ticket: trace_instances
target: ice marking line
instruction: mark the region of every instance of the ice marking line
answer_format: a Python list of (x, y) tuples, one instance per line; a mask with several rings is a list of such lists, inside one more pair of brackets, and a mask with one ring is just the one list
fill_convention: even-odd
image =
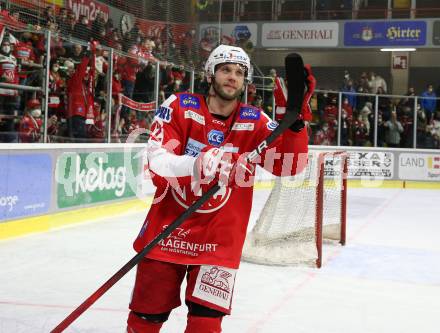
[[(319, 271), (314, 271), (308, 273), (304, 279), (298, 284), (292, 287), (280, 301), (272, 306), (272, 308), (255, 323), (245, 332), (249, 333), (257, 333), (274, 315), (281, 308), (292, 299), (296, 292), (300, 290), (309, 283), (318, 275)], [(400, 190), (395, 193), (380, 206), (368, 215), (365, 222), (358, 228), (353, 236), (349, 240), (351, 241), (357, 237), (363, 230), (374, 222), (378, 220), (377, 217), (381, 215), (384, 211), (400, 194), (404, 190)], [(333, 259), (341, 253), (342, 247), (339, 247), (333, 254), (329, 256), (327, 260), (323, 264)]]

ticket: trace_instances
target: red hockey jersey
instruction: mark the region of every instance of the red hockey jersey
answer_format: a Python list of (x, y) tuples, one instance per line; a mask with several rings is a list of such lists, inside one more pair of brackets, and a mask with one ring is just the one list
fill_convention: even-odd
[[(169, 97), (156, 112), (148, 145), (148, 161), (153, 181), (157, 188), (153, 202), (140, 232), (133, 246), (138, 252), (188, 208), (188, 207), (203, 194), (190, 181), (195, 160), (205, 146), (222, 147), (227, 151), (241, 154), (250, 152), (276, 128), (277, 123), (273, 121), (259, 109), (245, 104), (239, 104), (234, 112), (225, 120), (217, 118), (209, 112), (204, 96), (196, 94), (180, 93)], [(153, 259), (182, 264), (207, 264), (238, 268), (252, 204), (253, 188), (253, 178), (249, 181), (238, 186), (223, 188), (202, 206), (168, 237), (160, 242), (147, 256)], [(307, 134), (305, 130), (298, 133), (287, 130), (266, 151), (257, 163), (276, 175), (290, 175), (300, 171), (305, 166), (307, 149)]]

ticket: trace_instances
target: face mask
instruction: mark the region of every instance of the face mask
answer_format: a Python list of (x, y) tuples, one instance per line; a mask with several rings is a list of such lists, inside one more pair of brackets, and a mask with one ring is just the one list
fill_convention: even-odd
[(41, 116), (41, 109), (35, 109), (31, 111), (31, 113), (32, 117), (37, 118)]
[(326, 127), (325, 125), (323, 128), (323, 131), (327, 131), (328, 129), (327, 125)]
[(58, 72), (59, 68), (58, 66), (54, 66), (52, 69), (53, 72)]
[(429, 92), (432, 93), (433, 89), (428, 89)]
[(7, 54), (9, 54), (11, 50), (10, 46), (3, 46), (2, 49), (3, 52)]

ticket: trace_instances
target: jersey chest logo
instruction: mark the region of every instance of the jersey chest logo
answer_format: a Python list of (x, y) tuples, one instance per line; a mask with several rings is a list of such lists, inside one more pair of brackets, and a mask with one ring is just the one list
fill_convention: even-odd
[(187, 108), (190, 107), (195, 109), (199, 109), (200, 107), (200, 101), (198, 97), (188, 94), (182, 94), (180, 100), (180, 106), (183, 107)]
[[(231, 188), (222, 186), (219, 191), (200, 207), (196, 212), (201, 213), (211, 213), (218, 210), (226, 204), (230, 197), (231, 193)], [(202, 194), (201, 189), (197, 190), (191, 188), (191, 186), (184, 186), (177, 190), (171, 187), (171, 192), (174, 199), (179, 205), (186, 209), (199, 199)]]
[(211, 130), (208, 134), (208, 142), (213, 146), (219, 147), (224, 141), (224, 133), (220, 131), (216, 130)]

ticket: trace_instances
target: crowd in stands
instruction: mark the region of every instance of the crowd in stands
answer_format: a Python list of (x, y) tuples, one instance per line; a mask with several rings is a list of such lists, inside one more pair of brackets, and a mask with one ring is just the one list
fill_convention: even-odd
[[(159, 103), (173, 93), (190, 90), (190, 76), (185, 68), (192, 67), (193, 32), (188, 32), (179, 47), (170, 39), (171, 29), (165, 28), (157, 35), (147, 35), (137, 23), (123, 35), (103, 13), (98, 13), (95, 20), (91, 22), (83, 15), (77, 16), (68, 8), (59, 8), (56, 14), (54, 7), (48, 6), (41, 17), (30, 26), (26, 17), (19, 11), (2, 10), (0, 17), (0, 82), (26, 86), (41, 87), (44, 81), (44, 65), (46, 54), (45, 37), (41, 32), (47, 29), (54, 33), (51, 40), (47, 126), (48, 140), (54, 142), (106, 142), (108, 129), (114, 141), (121, 141), (136, 129), (148, 127), (154, 112), (141, 112), (122, 103), (121, 96), (140, 103), (154, 102), (156, 63), (160, 59), (159, 80)], [(370, 146), (374, 145), (375, 111), (375, 97), (361, 94), (366, 93), (378, 94), (377, 145), (391, 147), (413, 147), (415, 92), (413, 88), (409, 88), (405, 98), (397, 99), (384, 96), (388, 91), (387, 83), (379, 74), (365, 72), (354, 80), (346, 70), (341, 88), (342, 93), (341, 145)], [(0, 86), (0, 142), (42, 142), (42, 92), (17, 90), (10, 87)], [(440, 116), (436, 95), (430, 83), (425, 91), (418, 93), (417, 116), (417, 148), (440, 148)], [(325, 145), (336, 144), (339, 117), (338, 95), (331, 93), (316, 93), (314, 100), (315, 118), (312, 124), (311, 143)], [(249, 84), (247, 92), (247, 102), (264, 109), (268, 114), (272, 114), (272, 98), (270, 93), (259, 90), (255, 84)], [(203, 93), (208, 88), (203, 73), (196, 73), (193, 91)], [(107, 96), (109, 57), (109, 47), (113, 48), (112, 96)], [(111, 110), (111, 130), (107, 128), (107, 110)], [(167, 62), (171, 54), (176, 61), (186, 67)], [(241, 43), (230, 38), (221, 43)], [(269, 77), (274, 79), (277, 71), (271, 70)], [(215, 47), (206, 41), (202, 45), (207, 53), (206, 45)], [(265, 88), (271, 89), (270, 82)]]
[[(341, 145), (368, 146), (374, 146), (375, 125), (376, 97), (366, 94), (378, 94), (377, 104), (377, 147), (396, 147), (409, 148), (413, 147), (415, 107), (417, 111), (417, 122), (416, 135), (418, 148), (440, 148), (440, 119), (439, 102), (436, 93), (432, 84), (428, 84), (425, 90), (417, 94), (414, 88), (410, 87), (404, 97), (387, 96), (388, 90), (387, 84), (383, 77), (373, 72), (363, 72), (357, 80), (351, 78), (347, 70), (341, 87), (342, 97), (340, 128), (341, 132)], [(316, 93), (315, 107), (316, 111), (315, 123), (317, 123), (311, 143), (322, 145), (336, 145), (339, 116), (338, 94), (330, 93)]]
[[(120, 140), (136, 128), (147, 128), (152, 113), (137, 111), (121, 104), (122, 95), (136, 102), (145, 103), (154, 101), (154, 84), (156, 73), (156, 63), (160, 59), (160, 71), (159, 102), (174, 92), (189, 90), (190, 78), (183, 65), (178, 66), (166, 61), (172, 54), (175, 60), (180, 61), (190, 59), (191, 43), (192, 33), (188, 33), (182, 47), (178, 47), (172, 43), (161, 43), (166, 38), (162, 35), (147, 36), (136, 22), (123, 36), (120, 30), (114, 27), (112, 21), (99, 11), (94, 22), (88, 22), (87, 16), (81, 15), (77, 18), (73, 11), (61, 7), (56, 15), (54, 7), (48, 6), (40, 18), (32, 20), (32, 25), (26, 23), (27, 17), (17, 10), (9, 11), (2, 9), (0, 19), (0, 68), (0, 82), (26, 86), (41, 87), (43, 83), (43, 65), (47, 54), (45, 47), (44, 28), (54, 33), (51, 38), (48, 113), (48, 128), (49, 140), (67, 142), (106, 141), (106, 103), (112, 103), (112, 135), (116, 140)], [(43, 93), (0, 87), (0, 142), (42, 142), (41, 104)], [(107, 88), (107, 72), (109, 64), (109, 47), (114, 48), (112, 84), (112, 97), (106, 96)], [(40, 112), (32, 112), (37, 100), (40, 104)], [(167, 33), (166, 39), (170, 37), (169, 29), (165, 28), (160, 33)]]

